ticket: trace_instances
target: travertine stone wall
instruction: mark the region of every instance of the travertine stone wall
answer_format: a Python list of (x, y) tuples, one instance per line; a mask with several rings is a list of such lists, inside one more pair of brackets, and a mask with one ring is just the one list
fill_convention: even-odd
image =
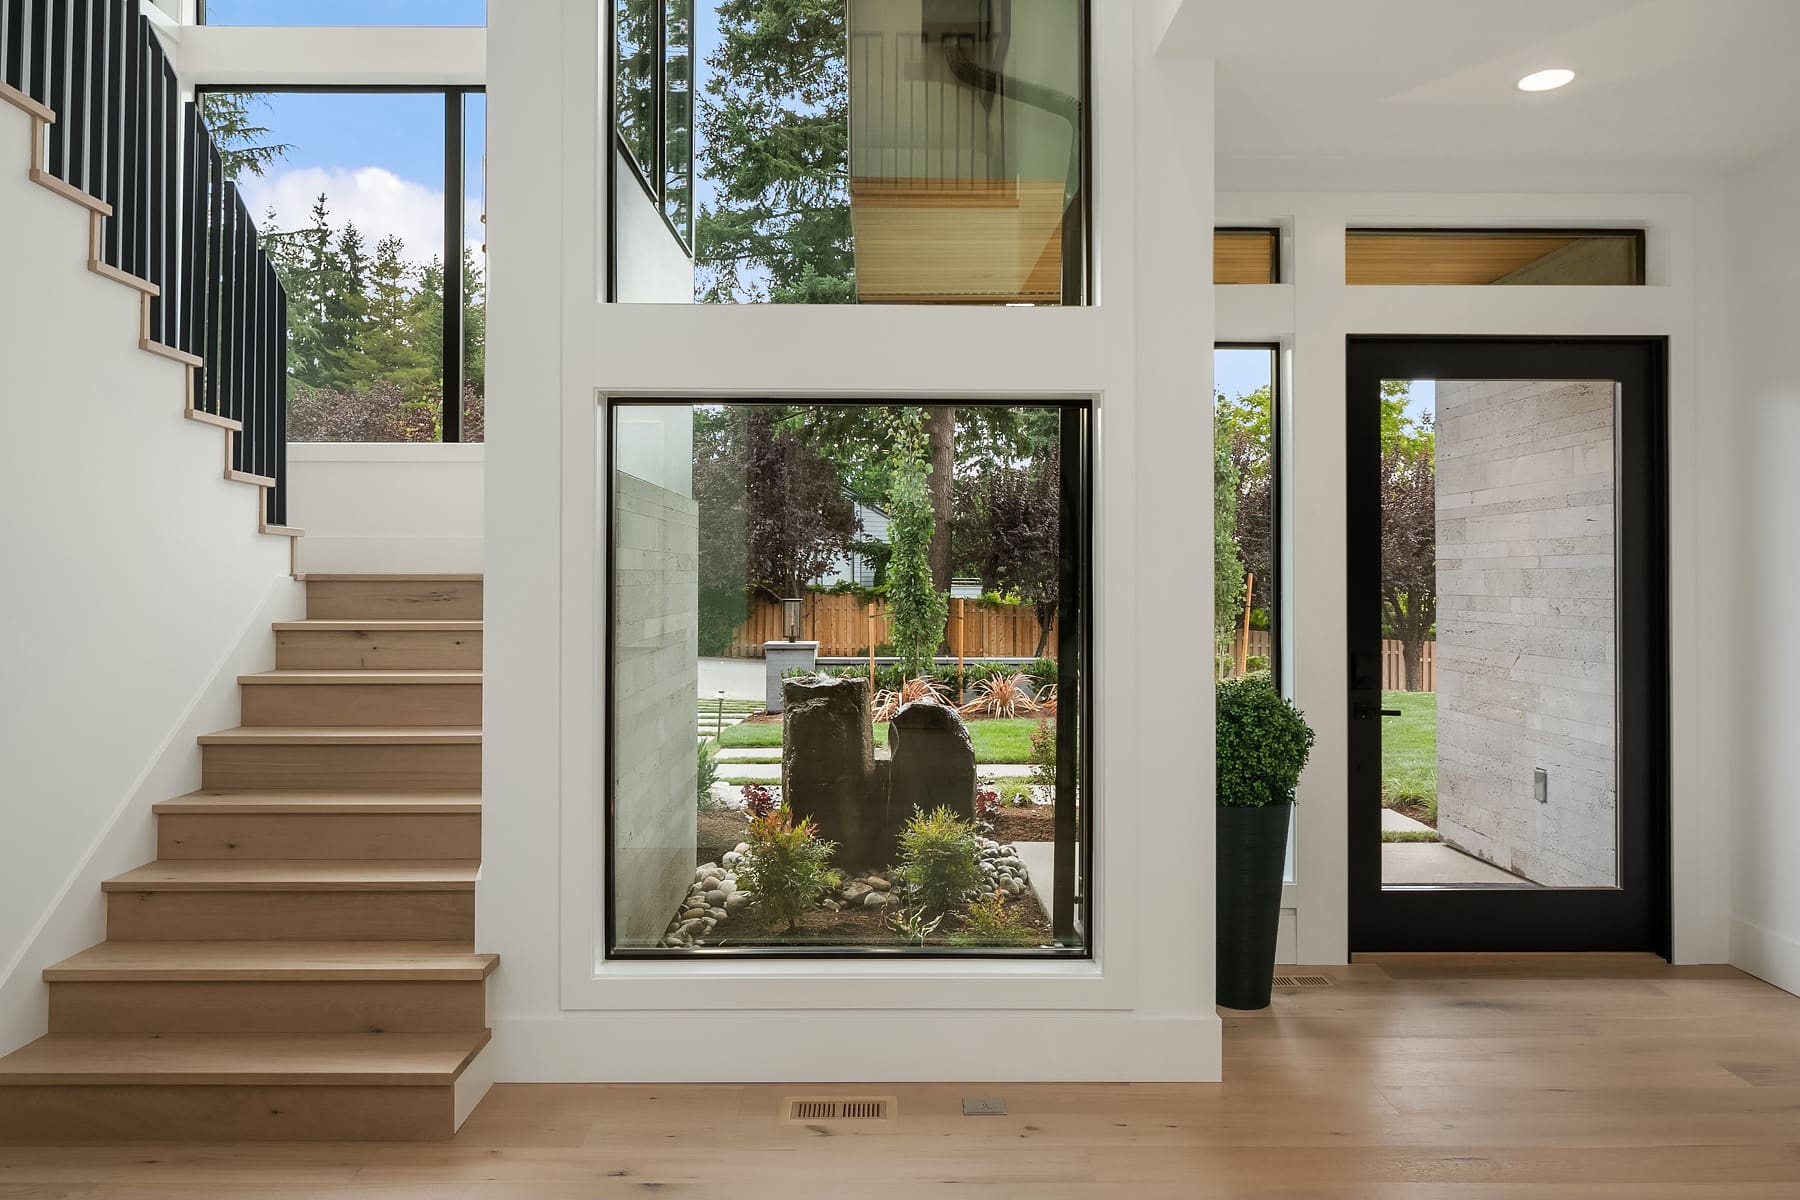
[(696, 768), (698, 672), (698, 523), (696, 501), (620, 471), (614, 472), (615, 576), (613, 600), (616, 725), (613, 746), (615, 782), (614, 858), (616, 939), (620, 945), (655, 945), (682, 900), (694, 875), (696, 840)]
[[(1437, 385), (1438, 693), (1439, 830), (1447, 842), (1534, 882), (1559, 886), (1614, 886), (1617, 839), (1615, 640), (1614, 386), (1609, 382), (1441, 382)], [(1547, 802), (1535, 798), (1534, 772), (1548, 772)]]

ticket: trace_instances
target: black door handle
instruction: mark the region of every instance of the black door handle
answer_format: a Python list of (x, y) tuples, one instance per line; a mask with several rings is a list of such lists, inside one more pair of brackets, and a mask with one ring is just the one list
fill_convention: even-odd
[(1378, 715), (1383, 718), (1404, 716), (1404, 711), (1393, 709), (1377, 709), (1374, 705), (1363, 702), (1359, 702), (1353, 705), (1353, 714), (1356, 719), (1365, 720)]

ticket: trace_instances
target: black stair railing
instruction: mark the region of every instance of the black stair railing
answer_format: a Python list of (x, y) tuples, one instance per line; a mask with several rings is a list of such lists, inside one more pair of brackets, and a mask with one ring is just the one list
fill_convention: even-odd
[(149, 19), (134, 0), (0, 0), (0, 80), (53, 111), (56, 118), (43, 133), (42, 161), (48, 174), (110, 205), (112, 216), (99, 218), (97, 261), (155, 286), (149, 302), (147, 341), (199, 359), (192, 398), (195, 409), (242, 425), (234, 440), (233, 469), (266, 480), (264, 520), (273, 527), (286, 525), (287, 297), (234, 183), (225, 177), (220, 154), (195, 104), (181, 98), (181, 85)]

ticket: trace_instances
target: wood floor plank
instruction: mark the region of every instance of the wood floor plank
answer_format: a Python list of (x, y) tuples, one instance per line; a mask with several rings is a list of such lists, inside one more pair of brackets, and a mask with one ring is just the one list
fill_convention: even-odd
[[(1225, 1014), (1225, 1082), (1212, 1085), (914, 1085), (853, 1088), (897, 1097), (899, 1120), (880, 1128), (783, 1126), (776, 1118), (783, 1085), (648, 1086), (497, 1085), (454, 1140), (432, 1145), (341, 1145), (300, 1156), (287, 1146), (203, 1145), (149, 1156), (126, 1147), (0, 1148), (0, 1181), (93, 1200), (188, 1195), (458, 1196), (458, 1200), (587, 1200), (656, 1194), (761, 1200), (868, 1195), (985, 1200), (1762, 1200), (1795, 1200), (1800, 1186), (1800, 1000), (1732, 971), (1685, 971), (1640, 958), (1628, 963), (1511, 963), (1359, 965), (1325, 969), (1331, 988), (1281, 992), (1265, 1014)], [(962, 1118), (963, 1094), (1005, 1095), (1008, 1117)]]

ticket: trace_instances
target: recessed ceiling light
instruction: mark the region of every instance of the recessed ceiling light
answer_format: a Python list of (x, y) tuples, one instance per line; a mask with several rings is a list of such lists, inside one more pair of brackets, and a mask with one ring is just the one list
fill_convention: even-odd
[(1570, 83), (1575, 77), (1575, 72), (1565, 68), (1556, 68), (1538, 71), (1527, 75), (1519, 80), (1517, 85), (1520, 90), (1531, 92), (1540, 92), (1558, 89)]

